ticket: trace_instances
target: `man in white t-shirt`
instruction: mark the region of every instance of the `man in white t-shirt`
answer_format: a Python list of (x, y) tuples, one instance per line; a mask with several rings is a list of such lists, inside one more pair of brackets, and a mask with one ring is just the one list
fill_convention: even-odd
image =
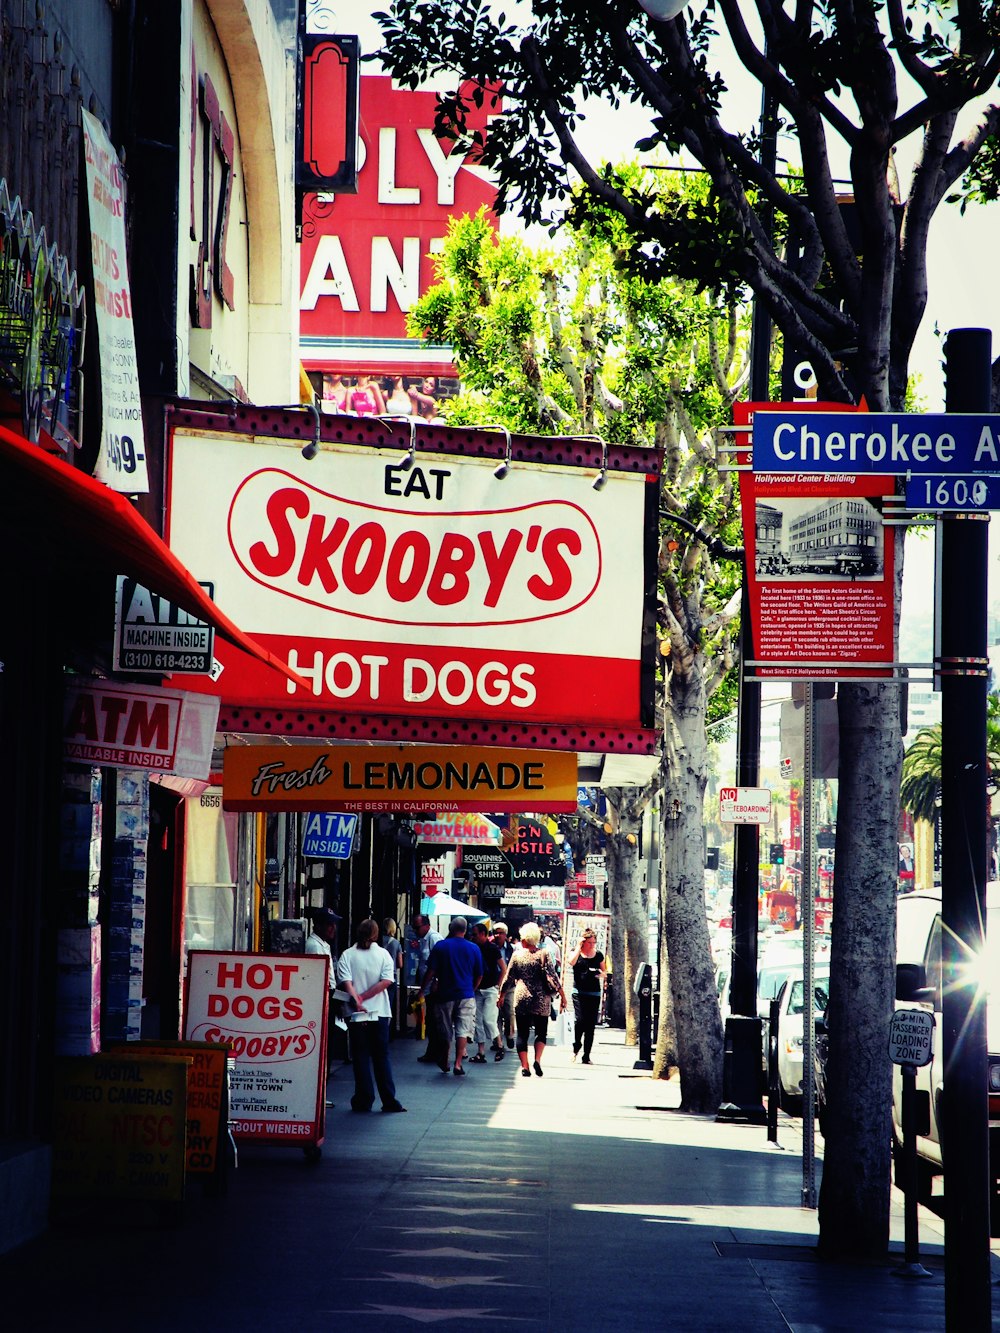
[[(334, 1063), (334, 1049), (335, 1025), (341, 1029), (345, 1026), (340, 1014), (340, 1005), (335, 1002), (335, 950), (338, 926), (343, 917), (328, 907), (316, 907), (308, 910), (311, 921), (311, 931), (305, 942), (305, 952), (311, 955), (327, 957), (330, 961), (328, 970), (329, 1016), (327, 1065), (328, 1071)], [(335, 1104), (328, 1097), (326, 1103), (331, 1109)]]
[(376, 1086), (381, 1099), (383, 1113), (406, 1111), (396, 1097), (389, 1056), (389, 1027), (391, 1011), (387, 992), (394, 979), (394, 966), (390, 954), (377, 943), (379, 928), (376, 921), (366, 919), (358, 926), (355, 944), (343, 953), (337, 963), (336, 978), (339, 985), (351, 997), (349, 1019), (351, 1056), (355, 1079), (355, 1090), (351, 1100), (352, 1111), (368, 1113), (372, 1108)]
[(310, 909), (311, 931), (305, 942), (305, 952), (312, 955), (325, 956), (330, 959), (329, 982), (331, 994), (335, 986), (334, 965), (335, 960), (333, 950), (336, 942), (338, 925), (343, 918), (331, 909), (326, 907)]

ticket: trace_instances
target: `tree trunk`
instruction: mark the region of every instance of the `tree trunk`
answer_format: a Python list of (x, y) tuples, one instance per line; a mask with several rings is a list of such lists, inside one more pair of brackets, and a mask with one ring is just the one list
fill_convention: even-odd
[[(658, 935), (658, 965), (657, 984), (659, 995), (659, 1008), (653, 1064), (653, 1077), (666, 1079), (678, 1065), (676, 1034), (670, 990), (669, 962), (664, 925), (661, 917)], [(661, 858), (661, 886), (664, 878), (664, 866)], [(662, 889), (659, 897), (662, 902)]]
[[(605, 851), (611, 891), (611, 929), (614, 984), (612, 994), (612, 1026), (626, 1028), (625, 1045), (638, 1044), (638, 1003), (632, 987), (639, 964), (648, 962), (648, 916), (640, 882), (638, 836), (641, 820), (629, 811), (627, 802), (616, 800), (620, 793), (607, 791), (606, 796), (618, 809), (618, 826), (616, 832), (608, 837)], [(626, 840), (630, 832), (635, 840), (632, 844)]]
[(886, 1035), (894, 997), (898, 784), (902, 758), (898, 685), (870, 683), (839, 686), (840, 746), (840, 788), (832, 929), (830, 998), (827, 1013), (829, 1044), (827, 1077), (828, 1105), (824, 1168), (819, 1202), (820, 1250), (825, 1256), (877, 1258), (885, 1253), (889, 1239), (891, 1070)]
[[(693, 654), (683, 679), (675, 672), (671, 679), (664, 737), (666, 775), (662, 848), (666, 867), (660, 909), (666, 950), (669, 956), (669, 978), (681, 1081), (681, 1110), (714, 1115), (722, 1096), (723, 1029), (716, 992), (705, 901), (703, 812), (707, 775), (707, 749), (705, 722), (704, 664), (699, 654)], [(658, 1046), (655, 1064), (663, 1069), (668, 1055)], [(676, 803), (678, 818), (671, 819)]]

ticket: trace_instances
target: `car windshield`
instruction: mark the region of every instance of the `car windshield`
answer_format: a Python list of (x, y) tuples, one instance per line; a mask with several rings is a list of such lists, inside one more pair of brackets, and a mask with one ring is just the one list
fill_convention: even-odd
[(765, 968), (760, 971), (758, 981), (758, 1000), (765, 1003), (776, 997), (782, 985), (788, 976), (790, 969), (787, 965), (781, 967)]
[[(814, 1012), (817, 1016), (821, 1016), (825, 1013), (829, 996), (829, 977), (815, 977), (813, 989), (814, 1003)], [(802, 978), (792, 981), (787, 1012), (792, 1015), (802, 1015), (805, 1009), (804, 982)]]

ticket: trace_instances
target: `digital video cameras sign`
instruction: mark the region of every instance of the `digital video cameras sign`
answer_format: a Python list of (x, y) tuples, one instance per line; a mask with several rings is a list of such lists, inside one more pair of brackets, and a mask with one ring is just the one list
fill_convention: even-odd
[(217, 600), (244, 629), (286, 662), (307, 684), (305, 691), (225, 645), (216, 647), (224, 668), (216, 687), (229, 705), (504, 722), (643, 727), (641, 681), (644, 609), (655, 572), (655, 546), (644, 535), (656, 523), (656, 454), (645, 450), (635, 472), (608, 471), (605, 485), (595, 490), (592, 468), (514, 462), (502, 478), (495, 475), (497, 460), (447, 452), (417, 453), (411, 466), (403, 466), (398, 451), (327, 442), (312, 461), (302, 459), (299, 444), (228, 433), (193, 433), (174, 430), (169, 495), (169, 542), (176, 555), (200, 578), (212, 580)]

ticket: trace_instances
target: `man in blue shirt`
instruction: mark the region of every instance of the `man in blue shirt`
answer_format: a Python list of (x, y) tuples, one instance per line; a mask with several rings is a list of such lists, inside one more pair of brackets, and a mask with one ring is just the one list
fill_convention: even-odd
[(443, 1048), (439, 1066), (445, 1074), (448, 1070), (448, 1053), (453, 1038), (455, 1045), (454, 1075), (465, 1076), (463, 1065), (468, 1040), (474, 1036), (476, 1007), (475, 994), (482, 977), (482, 953), (478, 947), (466, 939), (467, 923), (465, 917), (457, 916), (451, 920), (448, 938), (434, 945), (429, 955), (427, 971), (422, 989), (425, 995), (434, 987), (437, 1002), (434, 1011)]

